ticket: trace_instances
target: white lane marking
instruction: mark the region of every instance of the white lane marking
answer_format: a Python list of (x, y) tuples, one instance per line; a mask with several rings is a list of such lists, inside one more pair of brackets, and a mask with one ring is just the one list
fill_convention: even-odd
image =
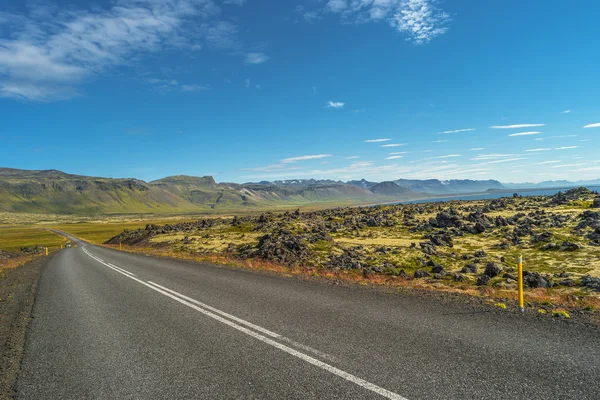
[(99, 262), (104, 265), (118, 272), (120, 272), (127, 275), (128, 276), (135, 277), (136, 275), (119, 267), (115, 266), (112, 264), (108, 263), (101, 259), (93, 255), (88, 251), (84, 248), (82, 248), (85, 254)]
[(256, 325), (215, 308), (191, 298), (186, 296), (182, 294), (148, 280), (148, 283), (185, 300), (190, 302), (235, 321), (243, 325), (245, 325), (265, 334), (275, 338), (279, 339), (283, 336)]
[[(380, 395), (386, 398), (396, 400), (409, 400), (396, 393), (392, 392), (351, 374), (280, 343), (240, 325), (233, 322), (170, 293), (112, 267), (103, 262), (101, 263), (121, 274), (149, 288), (216, 320), (250, 336), (298, 358), (357, 385)], [(85, 251), (90, 257), (95, 258), (95, 257)]]
[(338, 361), (335, 357), (300, 343), (276, 333), (242, 319), (220, 310), (194, 299), (173, 290), (160, 285), (151, 281), (147, 281), (148, 283), (183, 299), (216, 313), (235, 321), (243, 325), (247, 326), (272, 337), (288, 343), (294, 346), (310, 352), (331, 361)]

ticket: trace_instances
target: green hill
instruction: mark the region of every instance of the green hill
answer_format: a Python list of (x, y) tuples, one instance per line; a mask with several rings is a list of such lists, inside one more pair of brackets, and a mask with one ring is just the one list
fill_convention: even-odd
[(189, 213), (215, 210), (232, 211), (243, 209), (253, 209), (326, 203), (356, 204), (389, 200), (364, 188), (339, 183), (316, 184), (309, 187), (304, 184), (283, 186), (270, 183), (248, 184), (216, 183), (212, 177), (172, 176), (148, 183), (137, 179), (114, 179), (67, 174), (56, 170), (34, 171), (0, 168), (0, 211), (11, 212), (75, 214), (167, 213)]

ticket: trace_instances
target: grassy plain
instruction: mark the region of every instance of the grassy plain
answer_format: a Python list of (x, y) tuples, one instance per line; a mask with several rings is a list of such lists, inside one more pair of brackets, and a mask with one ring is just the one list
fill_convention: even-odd
[(12, 252), (19, 252), (22, 247), (35, 247), (36, 245), (44, 247), (54, 248), (58, 248), (67, 241), (62, 237), (42, 228), (29, 226), (0, 226), (0, 250), (4, 250)]

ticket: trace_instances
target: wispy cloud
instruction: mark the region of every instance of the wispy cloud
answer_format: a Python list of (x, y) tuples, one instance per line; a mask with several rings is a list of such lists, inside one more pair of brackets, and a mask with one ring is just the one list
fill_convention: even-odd
[(511, 137), (526, 136), (533, 135), (537, 135), (542, 133), (538, 131), (526, 131), (528, 132), (523, 132), (510, 134), (507, 136)]
[(385, 159), (385, 160), (400, 159), (404, 157), (405, 156), (398, 155), (394, 155), (396, 156), (390, 156), (386, 158)]
[(318, 155), (307, 155), (288, 158), (283, 159), (282, 158), (281, 163), (285, 164), (298, 162), (299, 161), (304, 161), (308, 160), (321, 159), (329, 157), (331, 157), (331, 154), (320, 154)]
[(596, 128), (600, 127), (600, 122), (598, 123), (596, 123), (585, 125), (584, 128)]
[(572, 110), (568, 109), (570, 110), (565, 110), (560, 113), (562, 114), (567, 114), (572, 112)]
[(404, 143), (402, 144), (386, 144), (379, 146), (385, 148), (395, 147), (399, 147), (407, 145), (408, 144)]
[(388, 154), (393, 155), (399, 155), (411, 153), (407, 151), (403, 151), (401, 152), (391, 152)]
[(245, 56), (245, 64), (250, 65), (262, 64), (263, 63), (269, 60), (269, 57), (264, 53), (247, 53)]
[(561, 160), (550, 160), (546, 161), (540, 162), (533, 164), (536, 165), (541, 165), (554, 164), (562, 162)]
[[(216, 47), (231, 49), (238, 45), (237, 26), (218, 19), (220, 8), (211, 0), (120, 0), (117, 5), (107, 9), (94, 8), (87, 10), (73, 8), (49, 11), (50, 15), (41, 16), (34, 12), (28, 15), (11, 15), (7, 24), (12, 33), (9, 38), (0, 39), (0, 96), (37, 101), (48, 101), (68, 98), (78, 95), (77, 87), (88, 78), (96, 76), (113, 67), (130, 64), (145, 53), (155, 53), (166, 47), (175, 47), (193, 50), (205, 44)], [(184, 29), (194, 20), (198, 28), (193, 30)]]
[(469, 149), (469, 151), (478, 151), (485, 150), (485, 148), (473, 148)]
[(535, 127), (541, 127), (546, 125), (544, 124), (513, 124), (515, 125), (495, 126), (490, 126), (491, 129), (517, 129)]
[(296, 7), (296, 12), (303, 17), (306, 22), (312, 23), (323, 18), (324, 14), (331, 13), (341, 16), (343, 23), (353, 23), (360, 24), (370, 22), (386, 22), (399, 32), (406, 36), (406, 40), (418, 45), (426, 44), (435, 38), (447, 32), (447, 25), (450, 20), (449, 15), (437, 7), (438, 0), (324, 0), (325, 5), (313, 10), (308, 10), (303, 6)]
[(473, 131), (477, 130), (474, 128), (468, 128), (464, 129), (461, 129), (445, 131), (438, 133), (439, 134), (451, 134), (463, 132)]
[(326, 108), (333, 108), (338, 109), (343, 108), (345, 104), (344, 102), (340, 102), (328, 101), (328, 103), (326, 106)]
[(346, 157), (344, 158), (350, 160), (353, 159), (357, 159), (361, 157), (358, 156), (348, 156), (350, 157)]
[(552, 150), (552, 148), (535, 148), (537, 149), (532, 149), (524, 150), (527, 152), (539, 152)]
[(392, 139), (388, 138), (382, 138), (378, 139), (373, 139), (365, 140), (366, 143), (376, 143), (389, 141)]
[(577, 163), (575, 164), (564, 164), (552, 166), (549, 168), (561, 168), (574, 167), (586, 165), (587, 164), (581, 163)]
[(580, 146), (562, 146), (564, 147), (559, 147), (554, 150), (560, 150), (575, 149), (579, 147)]
[(185, 84), (181, 86), (181, 90), (185, 92), (193, 92), (211, 90), (211, 87), (207, 85), (187, 84)]
[(502, 159), (484, 162), (485, 163), (480, 163), (477, 165), (499, 164), (498, 163), (514, 162), (515, 161), (524, 160), (528, 158), (511, 158), (509, 159)]

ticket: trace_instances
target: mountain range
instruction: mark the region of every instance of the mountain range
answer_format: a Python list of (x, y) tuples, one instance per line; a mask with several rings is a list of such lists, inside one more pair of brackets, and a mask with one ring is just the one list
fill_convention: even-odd
[(215, 210), (226, 211), (261, 209), (310, 205), (355, 205), (432, 198), (463, 193), (480, 193), (490, 190), (508, 190), (507, 186), (495, 180), (415, 180), (399, 179), (394, 181), (376, 182), (361, 180), (344, 182), (340, 181), (308, 179), (252, 182), (242, 184), (234, 183), (217, 183), (213, 177), (172, 176), (149, 182), (136, 179), (117, 179), (76, 175), (54, 170), (25, 170), (0, 168), (0, 211), (11, 212), (75, 214), (174, 213), (195, 213)]

